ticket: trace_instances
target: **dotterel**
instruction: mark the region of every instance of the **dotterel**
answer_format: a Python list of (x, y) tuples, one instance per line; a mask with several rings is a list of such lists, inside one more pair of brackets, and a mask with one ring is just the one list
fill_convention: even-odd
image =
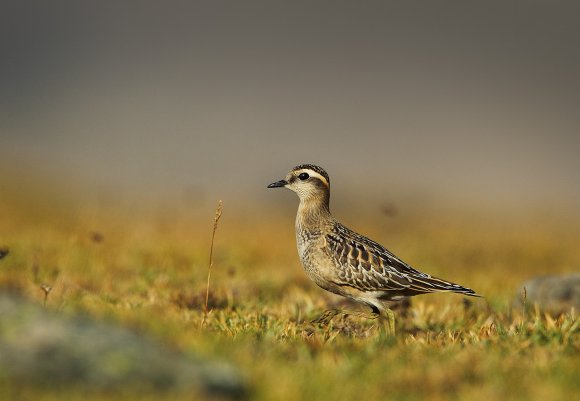
[[(268, 188), (285, 187), (295, 192), (300, 199), (295, 226), (298, 251), (301, 262), (308, 276), (320, 287), (333, 293), (346, 297), (370, 307), (374, 316), (378, 317), (381, 313), (388, 315), (390, 328), (394, 331), (394, 318), (391, 311), (385, 306), (384, 301), (394, 301), (416, 295), (437, 292), (452, 292), (479, 297), (473, 290), (419, 271), (404, 262), (380, 244), (345, 227), (333, 217), (329, 209), (330, 195), (330, 179), (325, 170), (318, 166), (307, 164), (303, 164), (293, 168), (284, 179), (270, 184)], [(336, 311), (328, 311), (318, 321), (327, 322), (340, 312)]]

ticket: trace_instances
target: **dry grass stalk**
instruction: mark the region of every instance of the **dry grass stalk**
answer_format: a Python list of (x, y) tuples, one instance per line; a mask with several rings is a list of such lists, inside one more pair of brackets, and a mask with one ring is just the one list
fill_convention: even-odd
[(208, 272), (206, 290), (206, 294), (203, 315), (200, 327), (201, 329), (204, 326), (208, 313), (209, 289), (210, 285), (211, 270), (213, 265), (213, 250), (215, 235), (218, 225), (219, 220), (222, 214), (223, 204), (221, 200), (220, 200), (216, 209), (214, 218), (214, 222), (211, 241), (209, 258), (208, 267)]
[(44, 297), (43, 306), (46, 307), (47, 298), (52, 290), (52, 286), (51, 286), (47, 284), (41, 284), (40, 287), (44, 293)]

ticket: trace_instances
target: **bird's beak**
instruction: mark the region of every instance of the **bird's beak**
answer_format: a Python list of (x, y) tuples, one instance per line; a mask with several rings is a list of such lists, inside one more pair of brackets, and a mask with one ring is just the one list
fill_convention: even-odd
[(267, 188), (272, 188), (285, 187), (288, 183), (289, 182), (285, 180), (282, 180), (269, 184)]

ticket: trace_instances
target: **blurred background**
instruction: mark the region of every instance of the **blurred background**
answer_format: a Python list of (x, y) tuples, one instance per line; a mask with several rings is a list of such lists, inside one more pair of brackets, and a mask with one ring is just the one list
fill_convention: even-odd
[(435, 200), (471, 207), (515, 209), (530, 205), (562, 213), (575, 212), (580, 198), (580, 44), (579, 3), (574, 1), (487, 1), (483, 2), (377, 1), (293, 1), (289, 2), (185, 1), (96, 2), (3, 0), (0, 28), (2, 59), (0, 63), (0, 175), (5, 187), (22, 185), (24, 175), (29, 174), (48, 185), (78, 185), (89, 198), (106, 193), (156, 202), (177, 199), (214, 206), (215, 201), (284, 205), (297, 202), (292, 196), (268, 193), (265, 185), (283, 177), (291, 167), (304, 161), (321, 165), (331, 174), (333, 198), (343, 205), (356, 201), (382, 206), (410, 201), (424, 206)]

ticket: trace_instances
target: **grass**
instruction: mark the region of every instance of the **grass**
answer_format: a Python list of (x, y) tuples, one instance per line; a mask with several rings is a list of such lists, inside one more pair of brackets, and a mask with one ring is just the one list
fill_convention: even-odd
[(207, 281), (205, 301), (203, 315), (200, 327), (203, 328), (207, 318), (209, 307), (208, 309), (210, 287), (211, 275), (211, 270), (213, 266), (213, 252), (215, 236), (220, 218), (222, 213), (223, 205), (222, 201), (220, 200), (216, 209), (214, 220), (209, 256), (208, 269)]
[[(213, 205), (171, 205), (154, 211), (113, 205), (81, 206), (35, 195), (42, 207), (35, 207), (34, 199), (3, 198), (0, 203), (0, 246), (10, 250), (0, 262), (0, 286), (18, 288), (29, 297), (63, 314), (80, 312), (115, 321), (149, 333), (182, 350), (233, 362), (249, 380), (252, 400), (301, 400), (382, 399), (405, 400), (571, 400), (580, 390), (580, 323), (574, 313), (552, 318), (532, 309), (527, 313), (511, 306), (517, 286), (526, 278), (540, 274), (574, 271), (580, 266), (579, 225), (574, 219), (560, 220), (534, 214), (473, 216), (454, 211), (432, 213), (412, 210), (397, 216), (360, 216), (350, 225), (348, 209), (344, 211), (345, 223), (388, 245), (394, 252), (421, 269), (468, 286), (486, 296), (485, 301), (448, 294), (415, 297), (407, 313), (397, 312), (397, 336), (387, 337), (374, 322), (353, 317), (335, 321), (326, 329), (308, 323), (325, 309), (341, 301), (307, 281), (295, 252), (292, 211), (237, 211), (231, 201), (215, 236), (207, 316), (204, 323)], [(23, 399), (99, 400), (103, 395), (85, 394), (77, 389), (40, 390), (22, 387)], [(134, 400), (132, 394), (107, 394), (107, 399)]]

